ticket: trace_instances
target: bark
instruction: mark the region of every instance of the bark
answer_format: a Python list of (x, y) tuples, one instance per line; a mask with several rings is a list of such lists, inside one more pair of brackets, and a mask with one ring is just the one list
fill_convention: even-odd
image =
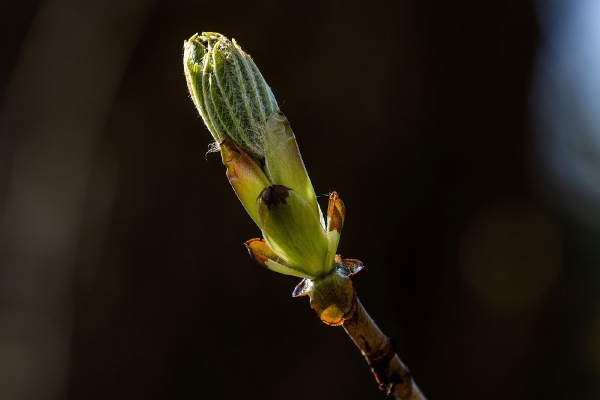
[(356, 310), (343, 324), (344, 329), (364, 355), (381, 389), (386, 391), (388, 395), (400, 400), (427, 400), (412, 378), (411, 373), (399, 358), (391, 341), (378, 327), (368, 314), (356, 296)]

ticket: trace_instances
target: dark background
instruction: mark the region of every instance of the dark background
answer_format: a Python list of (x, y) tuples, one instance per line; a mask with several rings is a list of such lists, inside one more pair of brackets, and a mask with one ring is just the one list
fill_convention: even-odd
[(541, 41), (534, 5), (528, 1), (244, 1), (210, 2), (183, 0), (129, 1), (5, 0), (1, 3), (0, 114), (1, 307), (0, 322), (0, 399), (384, 399), (362, 357), (342, 329), (322, 325), (305, 298), (294, 299), (290, 295), (298, 279), (264, 271), (249, 258), (242, 242), (260, 235), (229, 186), (218, 154), (205, 154), (211, 138), (188, 95), (181, 62), (183, 41), (197, 32), (214, 31), (236, 39), (254, 59), (291, 122), (316, 191), (325, 207), (326, 193), (336, 189), (347, 206), (347, 218), (339, 249), (343, 257), (362, 259), (366, 268), (353, 279), (361, 301), (386, 334), (396, 339), (400, 355), (429, 399), (590, 399), (599, 397), (600, 329), (594, 250), (598, 231), (568, 218), (553, 202), (536, 170), (535, 141), (529, 122), (528, 103), (535, 58)]

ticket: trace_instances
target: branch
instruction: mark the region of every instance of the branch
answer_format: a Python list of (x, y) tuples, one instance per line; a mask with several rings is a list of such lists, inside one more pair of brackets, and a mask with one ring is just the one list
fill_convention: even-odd
[(356, 296), (356, 309), (352, 316), (343, 322), (344, 329), (364, 355), (381, 389), (386, 391), (388, 395), (400, 400), (427, 400), (413, 380), (410, 372), (397, 355), (394, 346), (390, 340), (378, 327), (368, 314)]

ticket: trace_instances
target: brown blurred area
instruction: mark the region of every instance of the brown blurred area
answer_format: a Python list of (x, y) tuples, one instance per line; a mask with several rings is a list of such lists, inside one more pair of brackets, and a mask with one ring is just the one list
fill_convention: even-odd
[(305, 298), (291, 298), (297, 279), (263, 270), (248, 257), (243, 242), (260, 234), (230, 188), (218, 155), (205, 153), (211, 138), (188, 95), (181, 62), (183, 41), (197, 32), (214, 31), (236, 39), (256, 62), (292, 124), (316, 191), (325, 207), (326, 193), (335, 189), (346, 203), (347, 219), (339, 249), (341, 256), (363, 260), (366, 268), (353, 279), (362, 302), (385, 333), (392, 337), (420, 387), (429, 399), (600, 399), (600, 278), (598, 274), (600, 225), (575, 219), (555, 197), (556, 189), (542, 171), (535, 149), (544, 145), (532, 132), (528, 107), (535, 57), (542, 43), (535, 6), (530, 1), (302, 1), (249, 1), (207, 2), (184, 0), (4, 0), (0, 12), (0, 399), (338, 399), (384, 398), (363, 359), (343, 330), (322, 325)]

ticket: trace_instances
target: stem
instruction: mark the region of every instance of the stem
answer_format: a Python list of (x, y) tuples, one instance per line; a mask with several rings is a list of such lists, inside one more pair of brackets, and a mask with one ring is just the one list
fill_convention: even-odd
[(368, 314), (356, 296), (356, 309), (353, 315), (344, 321), (343, 325), (344, 329), (364, 355), (381, 389), (386, 391), (388, 395), (401, 400), (427, 400), (413, 380), (410, 372), (397, 355), (394, 346), (390, 340), (378, 327)]

